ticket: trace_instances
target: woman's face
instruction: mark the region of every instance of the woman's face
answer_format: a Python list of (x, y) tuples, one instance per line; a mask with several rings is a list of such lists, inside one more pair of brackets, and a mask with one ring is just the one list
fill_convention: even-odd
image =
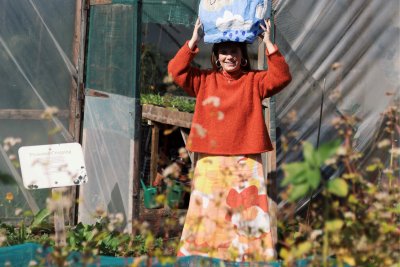
[(238, 71), (241, 67), (242, 53), (239, 47), (234, 45), (225, 45), (227, 46), (223, 46), (218, 49), (218, 59), (220, 63), (223, 70), (229, 73), (232, 73)]

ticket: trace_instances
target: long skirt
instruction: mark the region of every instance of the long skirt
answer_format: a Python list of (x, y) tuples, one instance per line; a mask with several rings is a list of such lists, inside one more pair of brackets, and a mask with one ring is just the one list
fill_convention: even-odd
[(221, 156), (201, 155), (197, 162), (192, 183), (192, 191), (181, 239), (178, 256), (198, 255), (217, 258), (230, 261), (268, 261), (274, 259), (275, 253), (273, 237), (271, 231), (268, 201), (262, 166), (261, 155), (234, 156)]

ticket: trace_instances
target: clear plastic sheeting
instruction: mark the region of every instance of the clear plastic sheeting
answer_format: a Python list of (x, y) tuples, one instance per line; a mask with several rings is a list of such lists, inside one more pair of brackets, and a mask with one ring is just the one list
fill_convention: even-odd
[[(62, 143), (71, 140), (71, 136), (68, 132), (68, 121), (69, 97), (71, 89), (75, 84), (77, 69), (72, 62), (76, 0), (54, 0), (50, 1), (28, 0), (24, 1), (2, 0), (0, 4), (0, 139), (1, 145), (7, 137), (21, 138), (21, 142), (9, 149), (3, 149), (0, 154), (0, 173), (12, 177), (11, 181), (6, 178), (0, 180), (0, 221), (4, 218), (11, 219), (15, 217), (14, 212), (16, 208), (28, 209), (35, 212), (45, 206), (45, 200), (50, 190), (27, 191), (23, 188), (17, 165), (13, 164), (10, 159), (16, 157), (19, 146), (36, 145), (55, 143)], [(48, 107), (57, 107), (61, 115), (48, 120), (43, 118), (39, 115)], [(4, 201), (4, 197), (7, 193), (14, 198), (9, 201)]]
[(134, 138), (134, 110), (135, 104), (133, 98), (112, 94), (101, 93), (101, 97), (86, 95), (85, 106), (85, 115), (82, 146), (83, 146), (88, 179), (88, 183), (80, 187), (80, 199), (78, 220), (84, 223), (92, 224), (105, 212), (108, 214), (115, 214), (120, 213), (124, 215), (124, 222), (130, 221), (132, 217), (132, 196), (134, 188), (132, 169), (133, 171), (134, 155), (133, 157), (135, 143)]
[(8, 96), (0, 98), (0, 108), (29, 108), (42, 109), (48, 106), (57, 106), (60, 110), (68, 107), (69, 92), (71, 85), (71, 78), (77, 73), (71, 62), (74, 29), (75, 1), (52, 1), (48, 2), (38, 1), (17, 1), (7, 0), (0, 2), (0, 59), (2, 63), (0, 67), (0, 88), (1, 92), (7, 92)]
[[(321, 103), (323, 94), (323, 109), (321, 121), (320, 144), (338, 137), (337, 132), (331, 124), (333, 118), (343, 115), (357, 116), (360, 120), (355, 129), (355, 149), (367, 156), (372, 149), (383, 120), (382, 114), (390, 105), (394, 105), (400, 96), (400, 50), (400, 39), (399, 0), (382, 1), (378, 0), (321, 0), (307, 1), (283, 0), (273, 2), (276, 12), (277, 42), (289, 63), (293, 78), (291, 83), (277, 98), (276, 120), (279, 131), (288, 138), (289, 147), (293, 147), (305, 139), (317, 145)], [(278, 149), (278, 165), (287, 162), (299, 160), (301, 156), (300, 152), (285, 153)], [(287, 137), (290, 132), (297, 132), (296, 137)]]

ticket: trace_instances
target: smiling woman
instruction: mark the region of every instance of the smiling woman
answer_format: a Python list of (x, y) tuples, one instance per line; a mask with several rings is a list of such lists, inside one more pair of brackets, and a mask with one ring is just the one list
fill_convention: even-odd
[(214, 44), (211, 59), (213, 70), (203, 70), (191, 66), (191, 62), (199, 51), (197, 45), (202, 37), (202, 23), (198, 20), (195, 25), (192, 36), (169, 63), (168, 70), (177, 85), (183, 88), (188, 94), (197, 98), (190, 134), (187, 143), (187, 149), (201, 154), (194, 169), (193, 186), (188, 211), (181, 239), (181, 246), (177, 256), (200, 255), (235, 261), (267, 261), (273, 259), (276, 255), (274, 248), (276, 242), (273, 238), (270, 225), (270, 210), (267, 200), (267, 194), (260, 154), (273, 149), (263, 118), (261, 101), (281, 91), (290, 82), (291, 78), (288, 66), (276, 46), (270, 40), (270, 25), (268, 21), (261, 28), (264, 33), (263, 41), (265, 45), (269, 69), (265, 71), (257, 71), (251, 70), (246, 44), (237, 42), (225, 42)]
[(223, 43), (218, 43), (214, 44), (212, 50), (211, 63), (214, 69), (219, 69), (226, 77), (225, 72), (232, 74), (236, 74), (238, 71), (247, 71), (251, 69), (250, 65), (250, 61), (247, 50), (247, 47), (245, 43), (231, 42), (225, 42)]

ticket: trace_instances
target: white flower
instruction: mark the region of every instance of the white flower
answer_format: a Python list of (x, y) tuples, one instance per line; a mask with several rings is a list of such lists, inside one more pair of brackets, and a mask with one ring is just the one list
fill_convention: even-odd
[(356, 220), (356, 217), (354, 213), (352, 212), (348, 212), (350, 211), (346, 212), (345, 211), (344, 216), (345, 218), (353, 220), (353, 221)]
[(347, 154), (347, 150), (344, 146), (340, 146), (337, 151), (337, 155), (342, 156), (348, 155)]
[(180, 147), (182, 148), (179, 148), (178, 152), (180, 157), (184, 159), (186, 159), (190, 156), (189, 155), (187, 151), (184, 147)]
[(341, 98), (342, 94), (340, 89), (338, 88), (334, 88), (336, 89), (332, 90), (328, 97), (331, 100), (329, 101), (335, 102), (339, 100)]
[(116, 222), (119, 223), (123, 223), (124, 221), (124, 214), (122, 213), (117, 213), (115, 216)]
[(17, 208), (15, 211), (15, 216), (19, 216), (23, 211), (21, 208)]
[(342, 67), (342, 64), (339, 62), (334, 62), (331, 66), (332, 70), (336, 70)]
[(21, 143), (21, 138), (7, 137), (3, 140), (3, 142), (4, 146), (9, 145), (7, 146), (12, 147), (19, 143)]
[(3, 145), (3, 148), (5, 152), (8, 152), (10, 148), (11, 147), (7, 144)]
[(47, 208), (49, 211), (55, 211), (57, 209), (57, 205), (56, 201), (51, 198), (47, 198), (46, 200)]
[(196, 131), (198, 135), (202, 138), (204, 138), (206, 136), (207, 132), (207, 130), (203, 128), (200, 124), (194, 123), (192, 125)]
[(383, 170), (383, 173), (386, 174), (393, 174), (393, 170), (391, 169), (387, 169), (387, 168)]
[(0, 234), (0, 247), (7, 239), (5, 235)]
[(115, 229), (114, 225), (112, 224), (108, 224), (107, 227), (108, 231), (113, 232)]
[(380, 141), (377, 146), (379, 147), (377, 148), (383, 148), (387, 147), (391, 145), (391, 141), (389, 139), (385, 139), (381, 141)]
[(183, 225), (185, 221), (185, 218), (187, 218), (183, 215), (184, 216), (180, 216), (179, 219), (179, 225)]
[(181, 169), (179, 165), (175, 162), (165, 168), (163, 172), (163, 176), (166, 177), (171, 176), (176, 178), (179, 177), (180, 173), (181, 173)]
[(51, 118), (58, 113), (59, 109), (57, 107), (53, 106), (49, 107), (47, 107), (41, 115), (41, 118), (45, 119), (49, 119)]
[(400, 156), (400, 148), (392, 148), (394, 149), (390, 149), (389, 152), (395, 156)]
[(204, 106), (210, 104), (211, 104), (215, 107), (219, 107), (220, 105), (220, 98), (215, 96), (211, 96), (203, 100), (202, 105)]
[(322, 235), (323, 231), (320, 229), (316, 229), (318, 230), (313, 230), (311, 233), (310, 237), (313, 241), (314, 240), (319, 236)]
[(328, 159), (324, 162), (327, 166), (336, 164), (336, 162), (337, 162), (335, 158), (330, 158)]
[(224, 118), (224, 113), (222, 111), (218, 111), (217, 116), (218, 120), (223, 120)]

